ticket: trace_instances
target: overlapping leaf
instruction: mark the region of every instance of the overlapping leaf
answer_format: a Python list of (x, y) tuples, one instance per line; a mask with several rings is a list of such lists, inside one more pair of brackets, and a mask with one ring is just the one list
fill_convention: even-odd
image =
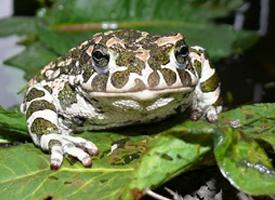
[[(1, 160), (0, 195), (1, 199), (11, 198), (16, 199), (41, 199), (47, 197), (73, 199), (81, 199), (88, 196), (94, 199), (132, 199), (143, 194), (144, 189), (156, 187), (180, 173), (197, 166), (206, 154), (211, 153), (213, 135), (215, 140), (215, 155), (219, 166), (225, 177), (229, 179), (232, 184), (241, 190), (254, 195), (273, 194), (275, 181), (274, 169), (265, 151), (255, 139), (254, 135), (268, 134), (274, 139), (273, 123), (275, 104), (259, 104), (244, 107), (223, 113), (218, 123), (212, 124), (202, 120), (193, 122), (179, 115), (162, 123), (161, 128), (158, 124), (148, 127), (130, 127), (112, 132), (86, 132), (79, 135), (96, 143), (100, 150), (100, 154), (93, 159), (94, 166), (90, 169), (85, 169), (75, 160), (67, 159), (61, 169), (57, 171), (50, 171), (49, 166), (49, 157), (32, 144), (26, 144), (13, 147), (0, 149)], [(25, 123), (23, 118), (18, 118), (18, 114), (14, 114), (20, 124), (14, 124), (13, 131), (20, 130), (24, 133), (21, 123)], [(110, 154), (111, 144), (119, 144), (119, 148)], [(12, 124), (13, 119), (12, 117), (1, 120), (0, 124), (7, 120)], [(2, 110), (3, 116), (7, 112)], [(6, 133), (1, 131), (0, 136)]]
[(230, 182), (239, 189), (247, 193), (254, 195), (263, 195), (267, 194), (271, 195), (275, 195), (275, 171), (272, 165), (272, 160), (268, 156), (258, 141), (263, 140), (268, 143), (273, 151), (270, 152), (274, 160), (274, 149), (275, 131), (274, 127), (275, 117), (275, 108), (274, 104), (258, 104), (260, 105), (249, 106), (245, 106), (229, 112), (223, 115), (220, 124), (221, 128), (218, 132), (217, 130), (215, 139), (216, 141), (215, 154), (217, 162), (224, 176), (229, 179)]

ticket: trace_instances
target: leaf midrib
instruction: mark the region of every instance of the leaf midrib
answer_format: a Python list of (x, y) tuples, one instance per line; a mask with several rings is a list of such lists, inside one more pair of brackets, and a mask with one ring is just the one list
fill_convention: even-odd
[[(85, 168), (62, 168), (57, 171), (52, 173), (51, 175), (54, 175), (63, 172), (78, 172), (82, 173), (93, 172), (102, 172), (106, 173), (123, 172), (134, 171), (134, 168), (93, 168), (89, 169)], [(4, 184), (10, 182), (15, 181), (33, 176), (46, 171), (49, 171), (49, 169), (47, 168), (40, 170), (24, 175), (15, 177), (16, 178), (12, 178), (2, 181), (0, 181), (0, 184)]]

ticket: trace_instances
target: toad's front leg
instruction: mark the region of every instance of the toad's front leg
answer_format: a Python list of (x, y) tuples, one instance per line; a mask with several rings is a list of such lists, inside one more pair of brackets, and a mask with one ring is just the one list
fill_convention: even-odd
[(192, 109), (191, 118), (194, 120), (196, 120), (202, 116), (204, 116), (208, 121), (213, 122), (218, 119), (218, 115), (222, 110), (222, 99), (221, 95), (220, 84), (217, 73), (215, 69), (211, 64), (207, 55), (206, 51), (200, 47), (196, 46), (192, 48), (192, 63), (196, 70), (199, 78), (199, 82), (195, 89), (195, 93), (192, 104), (191, 109)]
[(85, 167), (89, 167), (92, 165), (90, 156), (97, 154), (97, 147), (93, 143), (89, 141), (79, 137), (70, 136), (71, 130), (64, 125), (57, 112), (57, 108), (54, 104), (53, 98), (49, 91), (39, 84), (37, 85), (30, 87), (27, 92), (25, 97), (25, 101), (23, 105), (24, 109), (23, 110), (26, 114), (27, 122), (27, 126), (29, 133), (33, 140), (35, 144), (51, 154), (50, 159), (52, 169), (57, 169), (61, 166), (63, 159), (64, 155), (69, 155), (75, 157), (82, 162)]

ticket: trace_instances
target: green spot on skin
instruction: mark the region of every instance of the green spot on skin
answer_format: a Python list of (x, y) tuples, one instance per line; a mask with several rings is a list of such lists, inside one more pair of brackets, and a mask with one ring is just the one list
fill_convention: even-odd
[(201, 62), (199, 60), (195, 60), (194, 62), (194, 66), (197, 72), (199, 77), (201, 77), (201, 73), (202, 69), (201, 66)]
[(141, 37), (141, 33), (140, 31), (132, 30), (120, 30), (122, 31), (118, 31), (113, 34), (120, 39), (123, 39), (125, 43), (130, 43), (134, 42), (139, 38)]
[(52, 89), (47, 85), (43, 87), (45, 88), (43, 89), (46, 89), (51, 95), (52, 93)]
[(77, 103), (76, 93), (71, 87), (67, 81), (64, 86), (63, 90), (60, 91), (58, 95), (58, 98), (62, 107), (65, 108), (70, 106), (75, 103)]
[(158, 47), (157, 48), (150, 51), (151, 53), (150, 57), (148, 61), (149, 66), (153, 69), (160, 69), (161, 67), (161, 65), (165, 65), (169, 63), (170, 59), (169, 58), (169, 54), (170, 48), (166, 48), (166, 49)]
[(218, 106), (223, 105), (223, 99), (221, 95), (219, 97), (213, 105), (214, 106)]
[(25, 98), (26, 101), (28, 102), (36, 98), (43, 97), (45, 95), (44, 91), (39, 90), (35, 88), (32, 88), (27, 94)]
[(87, 63), (83, 65), (83, 71), (84, 71), (82, 76), (83, 76), (84, 83), (85, 82), (87, 82), (93, 74), (95, 71), (90, 65), (91, 64)]
[(219, 85), (219, 80), (217, 74), (218, 73), (214, 73), (210, 78), (200, 84), (201, 90), (204, 92), (211, 92), (216, 90), (216, 89)]
[(119, 66), (126, 66), (127, 68), (127, 73), (136, 73), (140, 75), (141, 75), (141, 71), (145, 68), (145, 65), (143, 61), (137, 58), (133, 52), (123, 51), (119, 54), (119, 55), (116, 60), (116, 64)]
[(159, 75), (158, 75), (157, 71), (153, 71), (149, 76), (148, 81), (149, 87), (152, 88), (156, 87), (159, 83), (160, 79)]
[(106, 73), (102, 74), (99, 74), (93, 78), (92, 83), (92, 85), (93, 91), (102, 92), (106, 91), (106, 86), (109, 75), (109, 73), (105, 74)]
[(179, 75), (183, 86), (186, 87), (190, 87), (191, 85), (191, 78), (187, 71), (181, 69), (177, 69)]
[(52, 133), (56, 133), (58, 130), (57, 126), (49, 121), (45, 119), (41, 118), (36, 118), (33, 122), (31, 126), (31, 132), (34, 134), (40, 135)]
[(61, 146), (62, 145), (60, 141), (52, 139), (53, 140), (50, 140), (48, 147), (49, 145), (49, 149), (50, 149), (54, 146)]
[(127, 82), (129, 77), (129, 73), (126, 71), (118, 71), (120, 72), (116, 72), (112, 75), (111, 80), (113, 86), (117, 88), (122, 88)]
[(27, 119), (28, 118), (35, 112), (40, 110), (44, 110), (47, 109), (51, 110), (55, 112), (56, 110), (54, 105), (45, 100), (36, 100), (38, 101), (34, 101), (29, 105), (26, 115)]
[(172, 70), (165, 68), (161, 69), (160, 70), (160, 71), (162, 74), (165, 80), (165, 82), (166, 82), (168, 86), (170, 86), (176, 82), (176, 76), (175, 72), (172, 71)]

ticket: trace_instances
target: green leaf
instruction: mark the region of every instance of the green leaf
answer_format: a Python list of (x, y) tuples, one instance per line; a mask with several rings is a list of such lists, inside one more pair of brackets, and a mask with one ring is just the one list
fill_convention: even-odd
[(35, 22), (36, 24), (36, 19), (32, 17), (10, 17), (12, 18), (7, 18), (0, 20), (0, 36), (6, 36), (14, 34), (23, 35), (29, 34), (35, 32), (36, 28)]
[(56, 54), (48, 49), (40, 42), (36, 42), (26, 48), (23, 52), (5, 61), (5, 64), (12, 66), (15, 66), (22, 69), (26, 72), (24, 76), (27, 80), (31, 78), (38, 73), (43, 66), (49, 63), (49, 62), (57, 57), (57, 54)]
[[(188, 120), (181, 114), (175, 116), (168, 120), (156, 124), (127, 128), (113, 132), (85, 132), (78, 135), (94, 142), (100, 148), (100, 154), (93, 158), (93, 168), (85, 169), (78, 161), (66, 158), (61, 170), (55, 171), (49, 170), (49, 156), (30, 143), (9, 148), (0, 148), (0, 169), (3, 174), (0, 178), (0, 198), (5, 199), (9, 197), (15, 199), (42, 199), (47, 197), (71, 199), (82, 199), (88, 196), (92, 199), (133, 199), (139, 195), (147, 188), (155, 188), (178, 174), (200, 166), (205, 156), (211, 153), (213, 135), (215, 140), (215, 156), (218, 164), (225, 177), (236, 187), (242, 191), (255, 195), (274, 194), (275, 175), (272, 165), (263, 148), (257, 142), (259, 138), (255, 136), (267, 135), (274, 140), (274, 133), (271, 128), (273, 123), (275, 104), (256, 104), (235, 109), (221, 114), (220, 120), (216, 123), (210, 124), (204, 120), (195, 122)], [(8, 124), (7, 130), (14, 130), (25, 134), (24, 119), (16, 112), (12, 114), (2, 109), (0, 113), (4, 116), (0, 119), (3, 128)], [(121, 147), (110, 153), (112, 144), (120, 144)]]
[(14, 132), (22, 134), (27, 135), (26, 130), (27, 132), (26, 125), (25, 116), (21, 113), (18, 111), (8, 111), (4, 110), (0, 105), (0, 131), (7, 131)]
[(69, 1), (59, 0), (54, 5), (52, 9), (48, 10), (43, 18), (48, 23), (39, 25), (39, 36), (41, 40), (46, 45), (60, 55), (98, 31), (105, 31), (102, 27), (103, 22), (115, 23), (118, 28), (127, 29), (139, 29), (160, 34), (170, 32), (181, 32), (187, 36), (187, 42), (192, 45), (200, 45), (207, 49), (214, 60), (230, 55), (234, 51), (239, 52), (255, 43), (257, 37), (255, 33), (246, 31), (234, 31), (231, 25), (220, 25), (214, 24), (212, 20), (218, 17), (224, 17), (231, 11), (241, 5), (242, 1), (237, 0), (233, 1), (223, 1), (223, 3), (216, 2), (212, 3), (193, 0), (185, 3), (177, 1), (161, 0), (148, 1), (144, 0), (112, 0), (107, 2), (98, 0), (91, 1), (87, 0), (78, 0), (80, 1), (67, 0)]
[[(24, 20), (15, 18), (7, 19), (7, 23), (2, 23), (3, 30), (11, 30), (7, 33), (21, 32), (19, 33), (24, 34), (35, 32), (35, 36), (38, 36), (38, 41), (27, 45), (27, 50), (14, 59), (10, 59), (8, 63), (26, 71), (26, 78), (29, 79), (34, 73), (39, 71), (43, 65), (47, 64), (50, 60), (62, 55), (71, 48), (90, 37), (95, 33), (101, 31), (107, 31), (102, 24), (113, 24), (121, 29), (139, 29), (160, 34), (164, 34), (168, 32), (182, 32), (186, 37), (187, 43), (191, 45), (199, 45), (208, 50), (212, 60), (216, 61), (233, 53), (238, 53), (243, 51), (253, 45), (258, 39), (255, 32), (247, 31), (237, 31), (233, 30), (232, 26), (227, 24), (216, 24), (213, 22), (216, 18), (225, 17), (231, 12), (242, 4), (242, 0), (224, 1), (211, 1), (191, 0), (187, 2), (164, 0), (154, 0), (149, 2), (146, 0), (111, 0), (107, 2), (99, 0), (80, 0), (76, 1), (72, 0), (56, 0), (51, 9), (42, 9), (35, 19)], [(17, 26), (20, 31), (16, 31)], [(29, 27), (25, 25), (30, 23)]]
[(27, 133), (25, 117), (23, 114), (18, 111), (8, 111), (4, 110), (0, 105), (0, 138), (4, 141), (17, 141), (21, 138), (22, 138), (26, 139)]
[(245, 106), (228, 112), (222, 115), (220, 123), (221, 129), (215, 133), (215, 156), (218, 164), (224, 176), (229, 179), (230, 183), (240, 190), (253, 195), (275, 195), (275, 171), (271, 163), (271, 161), (266, 154), (264, 150), (255, 139), (261, 139), (269, 143), (274, 147), (275, 133), (274, 129), (275, 109), (275, 104), (258, 104), (251, 106)]
[(231, 127), (233, 123), (238, 123), (238, 130), (242, 131), (245, 134), (252, 138), (257, 139), (261, 139), (265, 141), (275, 148), (274, 138), (275, 140), (275, 129), (274, 125), (275, 117), (275, 103), (266, 103), (264, 104), (257, 104), (249, 106), (243, 106), (234, 110), (228, 112), (222, 115), (221, 114), (220, 126), (225, 127)]
[[(162, 135), (160, 134), (151, 136), (143, 135), (127, 137), (128, 136), (111, 133), (90, 133), (86, 132), (81, 136), (91, 140), (97, 144), (101, 152), (98, 156), (94, 158), (94, 166), (90, 169), (84, 168), (77, 162), (65, 162), (61, 169), (57, 171), (51, 171), (49, 168), (49, 157), (30, 144), (23, 145), (6, 149), (0, 149), (1, 162), (0, 169), (3, 175), (0, 178), (0, 198), (5, 199), (9, 198), (16, 199), (44, 199), (49, 196), (55, 199), (81, 199), (88, 197), (91, 199), (134, 199), (135, 192), (139, 191), (141, 192), (147, 187), (155, 187), (164, 181), (181, 172), (191, 168), (193, 164), (201, 158), (204, 154), (210, 150), (210, 147), (203, 147), (197, 144), (189, 144), (172, 136)], [(109, 156), (111, 144), (116, 141), (119, 142), (124, 141), (124, 147), (116, 150)], [(173, 149), (169, 148), (171, 146), (175, 147)]]
[(234, 186), (242, 191), (252, 195), (275, 195), (275, 172), (269, 159), (262, 148), (253, 140), (240, 132), (231, 128), (224, 130), (224, 137), (222, 141), (217, 141), (217, 145), (215, 149), (215, 155), (218, 164), (223, 174)]

